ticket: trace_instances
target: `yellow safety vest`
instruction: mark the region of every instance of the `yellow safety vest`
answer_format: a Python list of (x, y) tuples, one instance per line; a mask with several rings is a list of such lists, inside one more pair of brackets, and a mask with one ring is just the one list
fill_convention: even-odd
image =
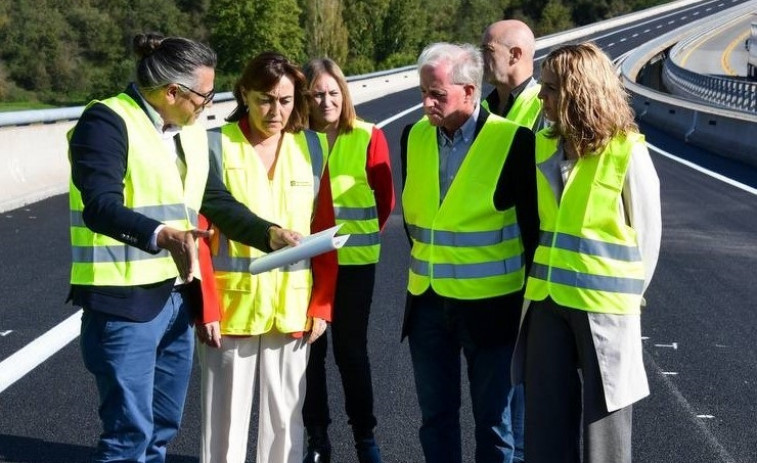
[[(127, 167), (124, 182), (124, 205), (134, 211), (159, 221), (170, 227), (182, 230), (195, 229), (208, 174), (207, 138), (204, 129), (199, 124), (184, 127), (179, 135), (188, 171), (183, 183), (174, 158), (165, 147), (155, 127), (143, 109), (129, 96), (123, 93), (101, 102), (122, 118), (126, 125), (128, 141)], [(84, 207), (80, 192), (70, 179), (70, 227), (72, 250), (72, 262), (71, 283), (79, 285), (110, 286), (130, 286), (150, 284), (177, 277), (179, 272), (168, 251), (162, 250), (156, 254), (149, 253), (87, 228), (82, 217)], [(74, 129), (68, 132), (69, 141)], [(98, 102), (93, 100), (87, 108)]]
[[(208, 132), (211, 154), (222, 173), (224, 182), (234, 197), (256, 214), (285, 228), (296, 231), (305, 236), (309, 235), (315, 200), (324, 168), (324, 154), (328, 148), (326, 137), (308, 130), (296, 134), (284, 133), (273, 176), (270, 181), (265, 167), (236, 122)], [(304, 331), (306, 325), (307, 311), (312, 288), (312, 278), (309, 259), (256, 275), (251, 275), (247, 269), (254, 259), (263, 255), (262, 251), (230, 240), (217, 230), (212, 248), (212, 257), (221, 308), (221, 333), (229, 335), (256, 335), (275, 330), (284, 333)]]
[(408, 141), (407, 178), (402, 197), (404, 215), (412, 240), (408, 290), (411, 294), (420, 295), (430, 286), (439, 295), (463, 300), (481, 299), (503, 295), (520, 290), (524, 282), (523, 246), (514, 207), (504, 211), (496, 210), (492, 199), (511, 144), (518, 126), (496, 115), (490, 115), (468, 152), (446, 196), (440, 205), (439, 170), (439, 153), (436, 130), (425, 117), (411, 128)]
[[(535, 125), (539, 120), (542, 109), (542, 104), (538, 96), (542, 85), (537, 84), (526, 87), (521, 93), (515, 101), (505, 117), (510, 120), (524, 127), (535, 130)], [(490, 111), (488, 101), (484, 100), (481, 103), (484, 108)]]
[(329, 157), (328, 162), (336, 223), (341, 225), (340, 234), (351, 234), (350, 238), (344, 246), (338, 250), (339, 265), (356, 265), (378, 263), (380, 253), (379, 226), (375, 197), (366, 173), (367, 153), (374, 125), (361, 121), (356, 121), (352, 131), (338, 136)]
[(540, 243), (535, 253), (533, 268), (528, 278), (525, 297), (532, 300), (542, 300), (549, 296), (560, 305), (586, 311), (616, 314), (639, 314), (645, 275), (644, 268), (634, 229), (627, 225), (620, 215), (622, 192), (633, 146), (644, 141), (644, 137), (637, 133), (614, 138), (601, 153), (580, 158), (569, 176), (559, 202), (549, 181), (550, 175), (545, 175), (541, 168), (548, 163), (554, 163), (558, 145), (557, 138), (547, 138), (546, 129), (539, 132), (536, 137), (538, 207), (541, 223)]

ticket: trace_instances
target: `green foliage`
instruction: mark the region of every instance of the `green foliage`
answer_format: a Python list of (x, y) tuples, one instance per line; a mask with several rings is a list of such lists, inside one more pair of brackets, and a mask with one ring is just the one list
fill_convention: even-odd
[(279, 51), (295, 62), (304, 60), (304, 35), (299, 23), (300, 8), (296, 0), (216, 0), (206, 19), (210, 31), (211, 45), (219, 52), (219, 72), (238, 75), (251, 58), (264, 51)]
[(491, 22), (505, 18), (521, 19), (532, 26), (537, 37), (663, 3), (663, 0), (234, 0), (0, 0), (0, 102), (19, 101), (72, 105), (85, 103), (92, 98), (100, 98), (124, 89), (133, 74), (132, 38), (136, 33), (151, 32), (188, 37), (211, 44), (220, 56), (215, 87), (220, 91), (229, 90), (249, 59), (262, 51), (277, 50), (296, 62), (303, 62), (313, 56), (328, 56), (336, 60), (350, 76), (414, 63), (419, 53), (427, 44), (438, 41), (479, 43), (484, 28)]
[(508, 0), (463, 0), (460, 3), (456, 17), (456, 41), (479, 44), (484, 31), (489, 24), (500, 19), (504, 19), (506, 10), (510, 3)]
[(341, 0), (301, 0), (303, 15), (306, 37), (306, 57), (328, 57), (339, 63), (345, 63), (347, 56), (348, 31), (343, 19), (343, 5)]
[(554, 31), (566, 30), (572, 28), (573, 24), (571, 20), (571, 10), (558, 0), (551, 0), (545, 5), (534, 32), (537, 36), (549, 34)]

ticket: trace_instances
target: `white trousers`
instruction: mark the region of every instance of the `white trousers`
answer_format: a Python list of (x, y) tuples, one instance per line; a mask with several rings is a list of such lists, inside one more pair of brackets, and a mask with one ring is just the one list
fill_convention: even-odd
[(260, 403), (256, 459), (257, 463), (301, 463), (303, 459), (304, 426), (301, 412), (305, 396), (306, 384), (305, 376), (309, 346), (303, 339), (293, 339), (291, 335), (273, 332), (261, 335), (245, 337), (223, 336), (221, 348), (217, 349), (197, 342), (201, 370), (201, 406), (202, 412), (201, 463), (245, 463), (255, 382), (259, 372)]

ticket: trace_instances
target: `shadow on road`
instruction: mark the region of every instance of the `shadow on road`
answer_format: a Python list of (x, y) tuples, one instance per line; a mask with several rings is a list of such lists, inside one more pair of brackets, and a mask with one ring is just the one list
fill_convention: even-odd
[[(0, 462), (9, 463), (76, 463), (89, 462), (94, 448), (89, 447), (45, 441), (40, 439), (25, 437), (0, 434)], [(180, 455), (173, 455), (169, 453), (165, 463), (197, 463), (199, 458)]]

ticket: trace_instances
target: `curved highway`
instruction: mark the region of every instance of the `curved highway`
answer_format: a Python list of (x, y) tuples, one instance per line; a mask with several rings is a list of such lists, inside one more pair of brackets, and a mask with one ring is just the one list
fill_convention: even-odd
[[(757, 171), (682, 144), (651, 128), (643, 126), (662, 185), (664, 231), (661, 257), (643, 317), (645, 358), (652, 394), (635, 407), (634, 461), (653, 463), (757, 462), (757, 373), (757, 351), (754, 328), (757, 315)], [(63, 195), (0, 215), (0, 249), (2, 301), (0, 308), (0, 361), (1, 369), (14, 368), (29, 360), (34, 354), (11, 356), (76, 313), (76, 309), (65, 303), (69, 266), (67, 198)], [(76, 339), (0, 393), (0, 461), (24, 463), (69, 463), (86, 461), (99, 431), (94, 381), (83, 367)], [(379, 423), (377, 435), (386, 463), (424, 461), (417, 437), (419, 418), (407, 345), (398, 343), (404, 300), (408, 250), (398, 206), (385, 229), (371, 323), (370, 346)], [(615, 58), (661, 33), (742, 2), (738, 0), (715, 0), (596, 35), (593, 39)], [(196, 374), (192, 382), (182, 430), (169, 449), (169, 463), (196, 463), (199, 449), (199, 390)], [(329, 371), (334, 423), (331, 428), (336, 463), (355, 461), (336, 372), (333, 362)], [(420, 102), (418, 90), (408, 90), (360, 105), (357, 112), (365, 119), (379, 124)], [(421, 117), (418, 109), (384, 125), (397, 170), (401, 128)], [(463, 411), (465, 461), (473, 461), (472, 419), (467, 401)], [(254, 415), (248, 461), (253, 461), (257, 419)], [(54, 330), (45, 345), (61, 336)]]
[(750, 27), (752, 22), (757, 22), (757, 7), (754, 14), (747, 15), (718, 30), (711, 36), (699, 41), (693, 42), (681, 56), (679, 65), (684, 68), (696, 73), (730, 77), (743, 77), (747, 75), (747, 64), (748, 52), (745, 47), (745, 41), (750, 35)]

